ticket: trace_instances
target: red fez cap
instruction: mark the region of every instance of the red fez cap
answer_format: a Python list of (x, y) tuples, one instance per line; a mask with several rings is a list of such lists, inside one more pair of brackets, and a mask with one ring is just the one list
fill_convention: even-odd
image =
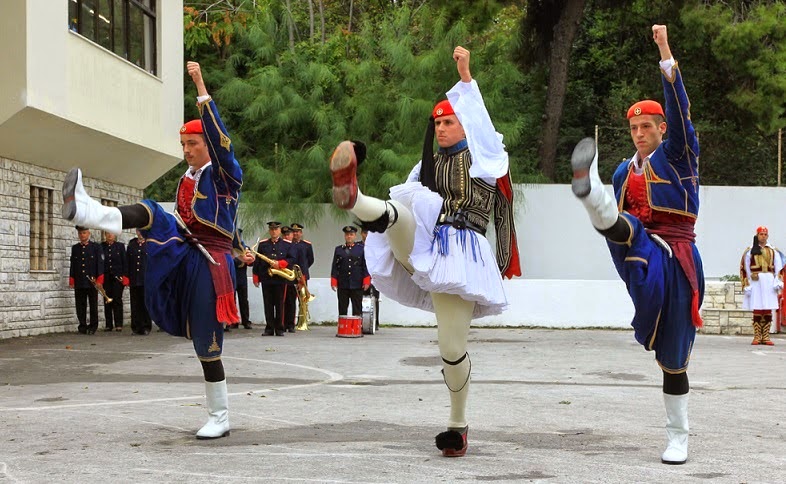
[(182, 126), (180, 130), (180, 134), (203, 134), (203, 129), (201, 119), (196, 119), (187, 122)]
[(433, 110), (432, 115), (434, 119), (441, 117), (455, 114), (453, 108), (448, 100), (443, 100), (436, 104)]
[(651, 100), (643, 100), (632, 105), (627, 112), (627, 120), (635, 116), (644, 115), (660, 115), (665, 117), (662, 107), (658, 102)]
[(756, 230), (757, 235), (761, 233), (768, 234), (768, 230), (767, 227), (763, 226), (759, 226)]

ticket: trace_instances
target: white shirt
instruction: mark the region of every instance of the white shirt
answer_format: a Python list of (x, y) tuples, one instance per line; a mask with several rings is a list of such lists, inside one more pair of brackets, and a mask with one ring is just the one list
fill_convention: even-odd
[(492, 185), (496, 185), (496, 179), (504, 176), (508, 173), (509, 163), (508, 155), (502, 142), (503, 136), (495, 130), (485, 105), (476, 81), (474, 79), (468, 83), (459, 81), (446, 93), (449, 101), (462, 125), (466, 136), (468, 147), (472, 157), (472, 164), (469, 171), (470, 176), (474, 178), (480, 178)]

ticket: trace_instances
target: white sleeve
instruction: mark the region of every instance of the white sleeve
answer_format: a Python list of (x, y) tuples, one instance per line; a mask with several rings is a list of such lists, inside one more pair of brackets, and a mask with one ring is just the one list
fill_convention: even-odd
[(750, 262), (749, 251), (746, 251), (743, 257), (744, 257), (744, 265), (746, 276), (750, 284), (751, 279), (751, 275)]
[(673, 57), (669, 58), (669, 59), (659, 62), (660, 67), (664, 72), (666, 76), (671, 79), (673, 72), (673, 67), (676, 63)]
[(421, 161), (419, 161), (413, 168), (409, 174), (406, 180), (406, 182), (418, 182), (420, 181), (419, 174), (420, 176), (421, 166)]
[(509, 167), (508, 155), (502, 142), (502, 135), (496, 132), (485, 106), (476, 81), (474, 79), (468, 83), (460, 81), (447, 93), (448, 99), (464, 129), (469, 150), (472, 156), (472, 165), (469, 171), (470, 177), (486, 179), (495, 183), (496, 179), (506, 175)]

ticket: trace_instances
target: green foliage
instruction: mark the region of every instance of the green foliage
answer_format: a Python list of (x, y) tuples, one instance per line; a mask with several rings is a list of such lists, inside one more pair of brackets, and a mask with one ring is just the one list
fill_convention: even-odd
[[(349, 0), (324, 0), (325, 40), (321, 38), (318, 2), (314, 0), (314, 34), (312, 38), (308, 2), (291, 0), (291, 13), (283, 0), (186, 0), (184, 10), (184, 44), (187, 57), (201, 62), (205, 79), (229, 130), (245, 176), (242, 216), (262, 220), (269, 214), (312, 224), (320, 217), (309, 203), (330, 201), (331, 183), (326, 163), (334, 147), (343, 139), (360, 139), (368, 144), (369, 157), (358, 172), (365, 193), (383, 197), (390, 186), (401, 182), (420, 157), (423, 133), (431, 108), (458, 79), (451, 53), (457, 44), (472, 50), (471, 66), (497, 130), (503, 134), (515, 183), (545, 182), (537, 163), (548, 76), (546, 62), (553, 22), (565, 0), (509, 1), (408, 0), (368, 2), (354, 1), (350, 31)], [(662, 88), (657, 66), (658, 54), (650, 34), (653, 23), (668, 24), (671, 47), (683, 73), (701, 145), (702, 184), (776, 185), (776, 139), (772, 133), (786, 124), (786, 11), (783, 1), (623, 0), (588, 0), (571, 55), (555, 182), (566, 183), (571, 177), (568, 161), (575, 142), (599, 129), (602, 177), (607, 181), (620, 161), (634, 154), (624, 116), (629, 105), (645, 97), (662, 101)], [(171, 201), (183, 165), (174, 168), (146, 191), (147, 196)], [(188, 76), (184, 79), (186, 120), (197, 117), (194, 88)], [(289, 42), (289, 23), (293, 26), (293, 45)]]
[[(227, 125), (244, 172), (243, 202), (251, 207), (274, 206), (281, 217), (305, 219), (307, 203), (331, 201), (331, 184), (327, 166), (333, 148), (343, 139), (357, 139), (367, 143), (369, 157), (359, 171), (359, 182), (366, 194), (385, 196), (390, 186), (402, 182), (421, 155), (423, 133), (432, 107), (459, 78), (451, 55), (456, 45), (464, 45), (472, 51), (472, 71), (486, 96), (487, 106), (505, 139), (515, 168), (524, 125), (515, 119), (524, 105), (517, 97), (524, 84), (522, 74), (505, 57), (510, 55), (510, 26), (518, 13), (515, 6), (498, 12), (502, 15), (490, 23), (504, 24), (507, 30), (496, 32), (493, 26), (476, 37), (464, 21), (449, 22), (449, 8), (403, 7), (380, 10), (375, 17), (361, 15), (354, 19), (352, 34), (340, 29), (328, 35), (324, 44), (307, 39), (296, 42), (294, 52), (288, 48), (288, 14), (265, 3), (236, 28), (225, 63), (213, 47), (194, 43), (208, 87)], [(192, 111), (193, 89), (186, 78), (187, 113)], [(170, 186), (160, 183), (150, 192), (160, 194)], [(519, 172), (533, 174), (533, 169), (514, 170), (514, 180)], [(248, 215), (261, 213), (259, 209), (251, 209)]]
[(708, 42), (712, 53), (718, 64), (717, 68), (723, 72), (726, 82), (732, 87), (726, 94), (727, 99), (739, 109), (748, 113), (758, 129), (767, 134), (771, 134), (786, 126), (786, 5), (779, 1), (764, 2), (743, 2), (757, 4), (750, 8), (730, 8), (726, 5), (702, 5), (686, 11), (683, 17), (686, 24), (693, 31), (695, 41)]

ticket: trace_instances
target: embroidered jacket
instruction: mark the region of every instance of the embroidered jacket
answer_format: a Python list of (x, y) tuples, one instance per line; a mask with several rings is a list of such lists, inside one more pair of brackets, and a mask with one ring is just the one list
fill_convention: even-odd
[[(204, 170), (199, 178), (191, 203), (191, 210), (195, 219), (233, 241), (233, 246), (242, 250), (242, 244), (236, 231), (237, 213), (240, 189), (242, 185), (242, 171), (238, 162), (235, 158), (232, 144), (227, 131), (220, 117), (216, 106), (211, 97), (198, 105), (211, 162)], [(177, 193), (181, 192), (179, 185)]]
[[(691, 120), (689, 110), (690, 104), (683, 83), (679, 67), (676, 62), (672, 69), (671, 79), (661, 70), (664, 91), (667, 128), (667, 137), (653, 153), (644, 167), (648, 204), (653, 211), (686, 216), (695, 221), (699, 208), (699, 146)], [(630, 159), (620, 164), (613, 176), (613, 186), (619, 209), (622, 212), (629, 179), (633, 171), (633, 164)]]

